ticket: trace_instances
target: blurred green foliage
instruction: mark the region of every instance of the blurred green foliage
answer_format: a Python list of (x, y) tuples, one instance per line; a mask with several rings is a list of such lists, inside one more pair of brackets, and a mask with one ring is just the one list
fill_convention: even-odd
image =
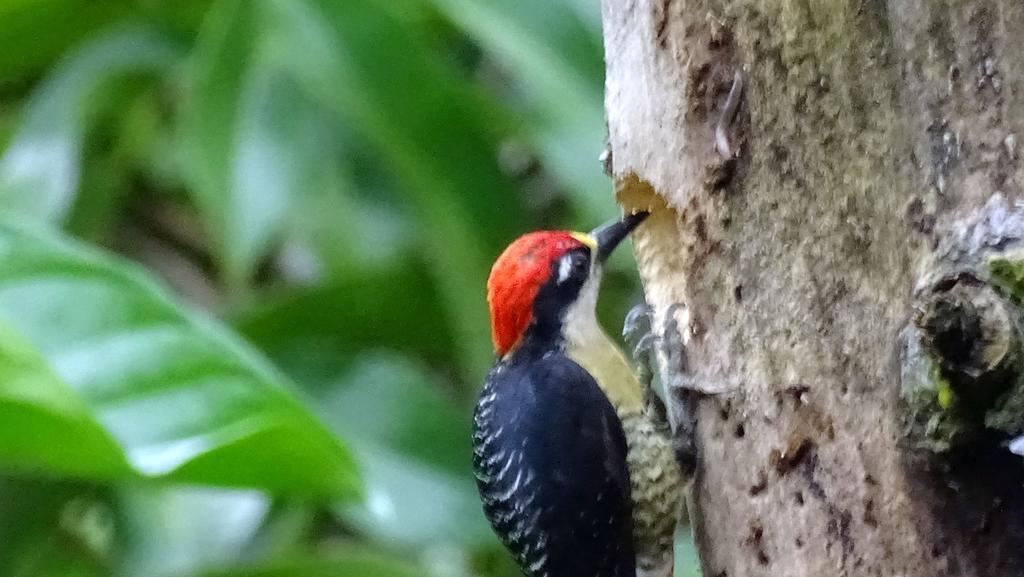
[[(8, 0), (0, 4), (0, 441), (0, 573), (14, 577), (71, 576), (504, 576), (517, 574), (483, 520), (469, 469), (469, 417), (476, 390), (492, 359), (483, 287), (491, 260), (521, 231), (541, 227), (589, 228), (617, 214), (596, 158), (603, 147), (601, 44), (597, 3), (587, 0)], [(607, 276), (601, 314), (612, 329), (639, 294), (627, 252), (622, 250)]]

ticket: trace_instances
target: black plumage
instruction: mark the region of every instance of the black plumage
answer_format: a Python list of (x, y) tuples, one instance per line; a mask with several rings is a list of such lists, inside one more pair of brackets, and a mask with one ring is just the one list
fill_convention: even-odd
[(511, 356), (494, 367), (487, 379), (474, 415), (474, 466), (486, 516), (527, 575), (534, 577), (635, 577), (635, 561), (632, 537), (631, 502), (626, 441), (620, 421), (608, 399), (591, 376), (549, 341), (529, 337)]

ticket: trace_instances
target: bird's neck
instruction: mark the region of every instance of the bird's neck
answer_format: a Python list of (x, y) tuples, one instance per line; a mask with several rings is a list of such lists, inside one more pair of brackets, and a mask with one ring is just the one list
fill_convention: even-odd
[(599, 277), (595, 277), (585, 284), (576, 300), (560, 318), (535, 318), (517, 347), (502, 359), (502, 363), (517, 363), (541, 356), (551, 351), (562, 351), (591, 375), (621, 416), (643, 410), (644, 389), (627, 358), (615, 343), (603, 330), (596, 317), (596, 307)]
[(620, 414), (626, 412), (641, 411), (643, 406), (643, 388), (630, 364), (623, 353), (601, 327), (596, 316), (597, 285), (593, 283), (585, 287), (579, 298), (567, 312), (563, 321), (562, 332), (566, 354), (590, 373)]

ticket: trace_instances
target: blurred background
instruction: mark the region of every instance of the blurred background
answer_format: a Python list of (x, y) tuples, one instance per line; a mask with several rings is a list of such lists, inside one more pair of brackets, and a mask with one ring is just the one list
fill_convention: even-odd
[[(0, 574), (7, 576), (512, 576), (518, 574), (483, 520), (470, 472), (469, 420), (477, 389), (493, 359), (483, 287), (492, 259), (519, 233), (544, 226), (587, 230), (619, 214), (598, 159), (604, 145), (602, 49), (598, 0), (4, 0), (0, 5)], [(600, 310), (609, 333), (617, 334), (625, 311), (642, 297), (627, 249), (610, 264)], [(695, 574), (691, 549), (685, 547), (680, 575)]]

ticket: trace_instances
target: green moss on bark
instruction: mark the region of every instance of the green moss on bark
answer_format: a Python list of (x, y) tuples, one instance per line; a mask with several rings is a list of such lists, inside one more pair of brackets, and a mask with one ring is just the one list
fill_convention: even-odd
[(1024, 251), (1019, 251), (989, 257), (987, 261), (988, 271), (991, 277), (993, 286), (1016, 304), (1024, 303)]

